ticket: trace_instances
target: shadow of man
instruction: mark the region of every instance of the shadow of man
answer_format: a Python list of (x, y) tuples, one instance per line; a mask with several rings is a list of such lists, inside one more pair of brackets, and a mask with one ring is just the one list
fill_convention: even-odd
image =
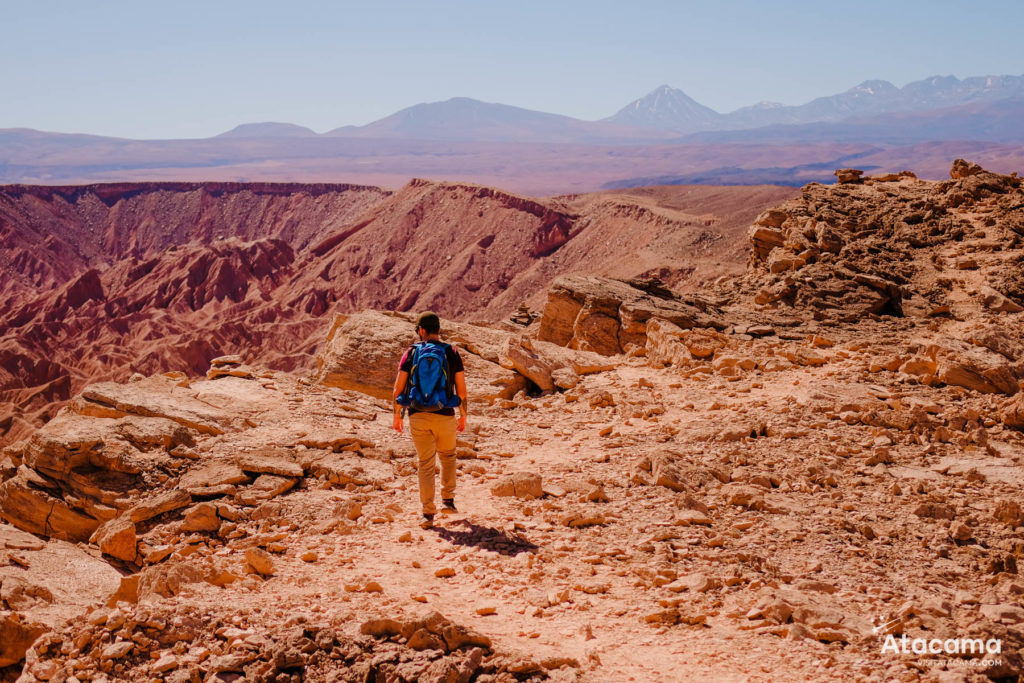
[(515, 533), (509, 533), (490, 527), (474, 524), (466, 520), (458, 520), (452, 525), (458, 525), (466, 528), (458, 530), (442, 527), (435, 527), (431, 529), (442, 538), (456, 545), (472, 546), (509, 556), (514, 556), (524, 552), (535, 552), (539, 547), (521, 534)]

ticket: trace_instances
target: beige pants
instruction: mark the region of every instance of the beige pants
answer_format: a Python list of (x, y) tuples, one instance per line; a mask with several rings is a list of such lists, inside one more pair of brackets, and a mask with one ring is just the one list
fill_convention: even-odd
[(456, 417), (429, 413), (416, 413), (409, 416), (410, 431), (418, 456), (418, 466), (419, 488), (423, 514), (436, 514), (434, 499), (435, 479), (435, 453), (440, 461), (442, 487), (441, 496), (444, 500), (454, 498), (456, 483)]

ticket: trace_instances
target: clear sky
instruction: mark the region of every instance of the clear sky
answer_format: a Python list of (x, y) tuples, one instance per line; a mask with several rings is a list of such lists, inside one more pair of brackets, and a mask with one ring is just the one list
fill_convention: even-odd
[(933, 75), (1024, 74), (1024, 2), (996, 0), (976, 3), (942, 0), (752, 1), (564, 1), (421, 0), (346, 2), (220, 0), (160, 2), (109, 0), (0, 1), (0, 126), (142, 138), (209, 137), (245, 122), (280, 121), (308, 126), (319, 133), (345, 124), (364, 124), (413, 104), (463, 96), (593, 120), (607, 116), (664, 83), (723, 113), (764, 99), (793, 105), (845, 90), (867, 79), (887, 79), (898, 86)]

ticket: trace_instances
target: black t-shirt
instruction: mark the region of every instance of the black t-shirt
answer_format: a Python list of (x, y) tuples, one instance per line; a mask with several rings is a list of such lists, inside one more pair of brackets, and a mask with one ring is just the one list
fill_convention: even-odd
[[(446, 358), (449, 370), (454, 379), (455, 373), (464, 372), (464, 365), (456, 347), (453, 345), (447, 345), (446, 354)], [(413, 347), (411, 346), (405, 353), (400, 362), (400, 372), (411, 373), (413, 364)], [(455, 408), (444, 408), (434, 412), (441, 415), (455, 416)], [(421, 412), (409, 406), (409, 415)]]

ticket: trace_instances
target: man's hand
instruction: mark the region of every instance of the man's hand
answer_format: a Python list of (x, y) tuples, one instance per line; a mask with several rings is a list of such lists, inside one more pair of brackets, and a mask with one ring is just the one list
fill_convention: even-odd
[(403, 421), (401, 413), (394, 413), (393, 427), (400, 435), (403, 431)]
[(465, 431), (466, 426), (467, 416), (465, 415), (461, 415), (458, 419), (457, 426), (457, 432), (461, 433)]

